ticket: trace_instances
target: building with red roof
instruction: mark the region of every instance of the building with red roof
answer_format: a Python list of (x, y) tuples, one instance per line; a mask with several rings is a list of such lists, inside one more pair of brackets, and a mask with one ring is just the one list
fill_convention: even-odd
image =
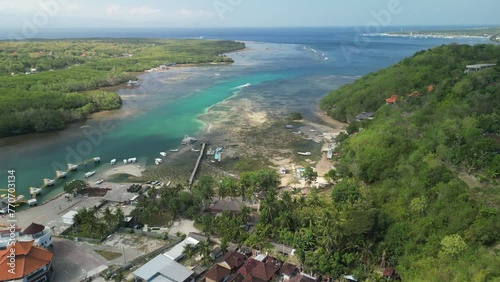
[(386, 99), (386, 104), (395, 104), (397, 100), (398, 96), (399, 95), (393, 94), (391, 97)]
[(29, 242), (17, 242), (6, 249), (0, 251), (0, 281), (8, 281), (13, 280), (26, 282), (37, 281), (50, 281), (50, 277), (52, 272), (52, 264), (53, 254), (49, 251), (43, 248), (34, 245), (34, 240)]

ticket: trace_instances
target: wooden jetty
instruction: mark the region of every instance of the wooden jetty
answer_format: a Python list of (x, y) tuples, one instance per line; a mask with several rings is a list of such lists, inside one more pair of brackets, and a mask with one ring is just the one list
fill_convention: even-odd
[(202, 148), (201, 148), (199, 156), (196, 162), (190, 177), (189, 180), (189, 186), (191, 187), (192, 184), (200, 163), (205, 151), (205, 148), (207, 143), (203, 142), (205, 143), (202, 143)]

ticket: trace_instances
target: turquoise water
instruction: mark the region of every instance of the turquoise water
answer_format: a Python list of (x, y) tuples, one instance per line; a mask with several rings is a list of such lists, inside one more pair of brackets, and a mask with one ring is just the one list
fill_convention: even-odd
[[(370, 38), (370, 43), (362, 46), (356, 46), (357, 31), (348, 29), (271, 29), (267, 30), (233, 30), (215, 31), (206, 37), (227, 39), (261, 41), (247, 43), (248, 49), (229, 55), (237, 61), (232, 65), (180, 68), (162, 73), (140, 75), (141, 88), (135, 89), (123, 89), (118, 92), (124, 99), (123, 108), (111, 114), (97, 117), (59, 132), (0, 139), (0, 188), (7, 187), (7, 169), (16, 169), (17, 193), (28, 197), (29, 186), (42, 186), (42, 178), (55, 178), (55, 170), (65, 168), (67, 162), (78, 163), (99, 156), (102, 160), (101, 164), (88, 163), (86, 167), (82, 165), (77, 172), (71, 172), (68, 178), (82, 178), (85, 172), (94, 170), (98, 173), (110, 167), (109, 160), (116, 158), (118, 167), (124, 158), (137, 157), (141, 168), (154, 164), (154, 158), (160, 157), (159, 152), (179, 147), (184, 135), (197, 136), (204, 125), (196, 119), (208, 108), (241, 91), (241, 95), (259, 102), (263, 109), (269, 109), (284, 115), (291, 111), (299, 111), (310, 120), (315, 118), (314, 112), (321, 97), (329, 91), (354, 80), (365, 74), (388, 66), (417, 51), (451, 42), (444, 39), (418, 39), (382, 37)], [(61, 192), (63, 181), (59, 180), (54, 187), (46, 188), (39, 200), (46, 200)], [(159, 30), (152, 37), (170, 37)], [(242, 90), (235, 88), (250, 82), (250, 87)], [(467, 40), (459, 43), (479, 43)], [(91, 181), (98, 179), (96, 174)], [(59, 37), (66, 37), (63, 32)]]
[[(196, 79), (188, 78), (184, 81), (175, 82), (173, 86), (187, 90), (191, 87), (183, 85), (191, 81), (195, 91), (188, 92), (176, 91), (172, 93), (167, 89), (173, 85), (159, 85), (153, 81), (159, 77), (144, 77), (142, 87), (146, 89), (154, 89), (154, 93), (146, 93), (132, 99), (126, 99), (123, 111), (131, 111), (136, 113), (124, 118), (99, 118), (88, 121), (83, 127), (68, 130), (42, 137), (43, 145), (36, 146), (37, 140), (29, 140), (25, 143), (32, 143), (27, 148), (11, 146), (9, 151), (2, 150), (2, 161), (8, 162), (8, 167), (16, 170), (17, 180), (17, 193), (28, 197), (30, 186), (40, 187), (43, 183), (42, 178), (55, 178), (55, 170), (66, 170), (66, 163), (81, 163), (98, 156), (103, 161), (98, 165), (92, 161), (80, 166), (77, 172), (69, 172), (67, 179), (58, 180), (55, 186), (45, 188), (37, 200), (42, 201), (52, 197), (60, 192), (65, 181), (76, 178), (83, 179), (85, 172), (97, 170), (96, 176), (89, 179), (94, 182), (100, 171), (111, 167), (109, 160), (117, 158), (117, 166), (122, 165), (122, 159), (137, 157), (140, 167), (154, 165), (154, 158), (160, 157), (159, 152), (181, 147), (180, 143), (184, 135), (196, 136), (204, 125), (196, 118), (210, 107), (242, 91), (239, 87), (245, 84), (257, 85), (263, 82), (284, 78), (284, 76), (270, 73), (257, 73), (241, 77), (226, 76), (227, 80), (217, 80), (205, 81), (208, 87), (199, 89)], [(212, 73), (208, 67), (192, 68), (191, 71), (197, 74), (208, 72)], [(125, 89), (118, 92), (124, 95), (138, 90)], [(166, 73), (158, 76), (170, 75)]]

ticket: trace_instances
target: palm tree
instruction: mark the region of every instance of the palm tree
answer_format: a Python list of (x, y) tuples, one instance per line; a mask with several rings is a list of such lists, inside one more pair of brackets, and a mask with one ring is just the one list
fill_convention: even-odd
[(116, 224), (116, 217), (112, 212), (109, 206), (104, 210), (102, 218), (107, 225), (109, 229), (110, 228)]
[(198, 248), (198, 252), (202, 257), (202, 264), (206, 265), (207, 264), (209, 263), (210, 259), (210, 251), (208, 241), (203, 241), (199, 243)]
[(125, 217), (122, 209), (120, 208), (122, 207), (117, 207), (117, 209), (115, 211), (115, 218), (117, 219), (115, 219), (118, 224), (120, 224), (124, 221)]
[(183, 251), (182, 253), (186, 256), (184, 257), (191, 258), (196, 252), (196, 250), (193, 244), (186, 244), (184, 247)]

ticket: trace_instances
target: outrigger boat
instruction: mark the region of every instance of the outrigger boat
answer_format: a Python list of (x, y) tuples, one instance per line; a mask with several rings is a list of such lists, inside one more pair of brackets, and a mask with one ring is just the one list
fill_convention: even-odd
[(56, 176), (59, 178), (65, 178), (67, 176), (67, 172), (63, 171), (56, 171)]
[(50, 186), (54, 185), (55, 181), (56, 180), (44, 178), (43, 181), (44, 179), (44, 185), (46, 186)]
[(68, 165), (68, 169), (71, 171), (73, 171), (77, 170), (78, 166), (78, 165), (73, 164), (69, 163)]
[(35, 195), (40, 194), (42, 189), (40, 188), (34, 187), (30, 187), (29, 190), (31, 195)]

